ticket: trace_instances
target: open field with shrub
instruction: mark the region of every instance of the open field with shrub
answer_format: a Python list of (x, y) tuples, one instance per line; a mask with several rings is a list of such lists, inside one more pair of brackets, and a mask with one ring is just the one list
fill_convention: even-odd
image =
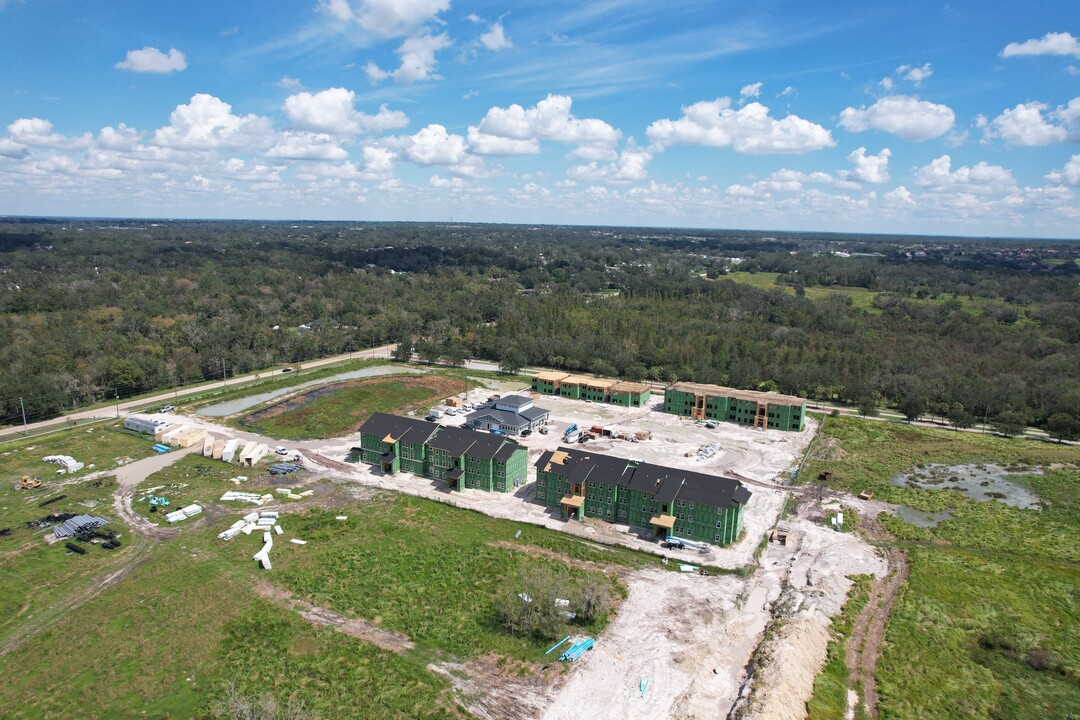
[[(0, 444), (0, 573), (3, 577), (3, 590), (0, 594), (0, 643), (20, 624), (48, 612), (55, 598), (79, 592), (96, 578), (123, 565), (129, 552), (127, 528), (119, 523), (110, 503), (117, 483), (113, 477), (92, 477), (100, 471), (113, 468), (149, 454), (151, 443), (146, 438), (111, 425), (75, 429), (40, 438)], [(52, 515), (85, 513), (103, 516), (113, 523), (107, 528), (122, 533), (122, 547), (111, 551), (88, 545), (86, 555), (69, 554), (63, 543), (47, 546), (41, 538), (50, 530), (40, 527), (27, 527), (27, 523)], [(72, 475), (56, 475), (58, 466), (41, 461), (45, 455), (69, 455), (90, 466)], [(37, 489), (16, 490), (13, 485), (24, 475), (41, 479), (42, 485)]]
[[(1076, 590), (1080, 585), (1080, 447), (845, 418), (828, 418), (804, 475), (813, 479), (824, 469), (833, 473), (829, 483), (856, 493), (863, 488), (874, 488), (877, 498), (927, 511), (949, 510), (949, 516), (933, 527), (922, 528), (885, 514), (879, 515), (883, 525), (907, 551), (911, 572), (890, 618), (876, 678), (881, 697), (881, 718), (1031, 718), (1067, 717), (1080, 713), (1080, 605)], [(1020, 509), (995, 500), (977, 502), (956, 491), (893, 486), (888, 480), (918, 465), (928, 463), (997, 463), (1016, 470), (1010, 479), (1031, 489), (1039, 498), (1038, 508)], [(837, 717), (838, 683), (842, 678), (830, 647), (830, 661), (819, 677), (811, 707), (814, 717)], [(835, 627), (842, 635), (847, 608)], [(1031, 468), (1047, 468), (1042, 474), (1031, 473)]]
[[(319, 718), (466, 718), (446, 680), (425, 669), (429, 661), (455, 662), (493, 653), (508, 659), (507, 667), (522, 670), (552, 644), (538, 637), (514, 637), (504, 630), (496, 607), (500, 598), (516, 591), (523, 578), (549, 571), (575, 585), (591, 578), (602, 582), (616, 603), (623, 590), (614, 578), (620, 570), (659, 563), (655, 558), (407, 496), (380, 494), (368, 501), (337, 500), (333, 512), (317, 509), (318, 496), (285, 510), (272, 554), (274, 571), (262, 572), (250, 558), (260, 544), (256, 534), (224, 542), (214, 536), (248, 509), (210, 512), (182, 533), (153, 547), (150, 558), (115, 586), (62, 617), (4, 657), (6, 680), (0, 687), (0, 704), (11, 718), (54, 718), (77, 706), (92, 718), (151, 718), (212, 717), (213, 704), (225, 696), (227, 682), (246, 698), (266, 692), (283, 708), (293, 697)], [(397, 654), (308, 621), (267, 595), (266, 582), (275, 596), (283, 593), (402, 634), (415, 642), (416, 648)], [(190, 456), (147, 480), (148, 485), (181, 478), (210, 461)], [(195, 471), (190, 487), (216, 491), (221, 479)], [(607, 612), (578, 629), (594, 633), (606, 623)], [(309, 541), (304, 547), (286, 542), (294, 537)]]

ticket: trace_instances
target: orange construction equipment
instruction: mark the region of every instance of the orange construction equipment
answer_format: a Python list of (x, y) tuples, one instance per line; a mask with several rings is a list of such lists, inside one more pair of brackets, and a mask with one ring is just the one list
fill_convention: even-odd
[(16, 484), (16, 489), (24, 490), (29, 489), (35, 489), (41, 486), (41, 481), (36, 478), (32, 478), (24, 475), (20, 481)]

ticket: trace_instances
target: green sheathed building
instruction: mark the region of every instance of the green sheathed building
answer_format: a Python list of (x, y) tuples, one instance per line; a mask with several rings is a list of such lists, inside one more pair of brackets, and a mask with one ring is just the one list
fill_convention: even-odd
[(776, 393), (747, 391), (719, 386), (684, 382), (671, 385), (665, 391), (664, 411), (670, 413), (702, 420), (714, 420), (749, 425), (757, 428), (802, 431), (805, 426), (806, 399)]
[(488, 491), (507, 492), (525, 484), (527, 476), (527, 450), (514, 441), (495, 435), (463, 428), (445, 427), (424, 421), (376, 412), (360, 427), (361, 445), (353, 448), (349, 459), (378, 465), (387, 475), (402, 471), (447, 482), (452, 489), (474, 488)]
[(646, 384), (570, 375), (556, 371), (546, 371), (534, 375), (531, 384), (533, 391), (541, 394), (613, 404), (628, 407), (642, 407), (647, 405), (650, 397), (650, 387)]
[(726, 545), (737, 540), (742, 529), (744, 509), (752, 494), (741, 483), (732, 479), (628, 460), (567, 447), (561, 447), (557, 450), (544, 453), (537, 462), (537, 495), (548, 506), (561, 508), (565, 517), (581, 519), (586, 516), (635, 527), (650, 529), (660, 538), (670, 535), (701, 542)]

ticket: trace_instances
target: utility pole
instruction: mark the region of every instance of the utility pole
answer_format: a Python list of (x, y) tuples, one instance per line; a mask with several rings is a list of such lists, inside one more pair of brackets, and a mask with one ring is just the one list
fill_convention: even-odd
[(20, 406), (22, 411), (22, 415), (24, 426), (24, 436), (28, 436), (28, 430), (25, 411), (24, 403), (22, 397), (20, 397)]
[(222, 357), (223, 379), (223, 386), (227, 387), (226, 363), (226, 361)]
[(115, 396), (116, 400), (116, 418), (119, 419), (119, 400), (118, 389), (114, 389)]

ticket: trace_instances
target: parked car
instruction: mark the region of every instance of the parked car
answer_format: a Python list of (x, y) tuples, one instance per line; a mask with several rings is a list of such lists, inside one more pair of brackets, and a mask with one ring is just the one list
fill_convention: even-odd
[(540, 434), (544, 435), (548, 434), (548, 430), (546, 427), (541, 427), (539, 430)]
[(456, 409), (452, 408), (448, 408), (446, 411), (446, 415), (451, 416), (455, 416), (459, 413)]
[(425, 417), (425, 420), (429, 422), (435, 422), (437, 419), (437, 417), (433, 415), (429, 415)]
[(282, 368), (281, 371), (283, 373), (288, 373), (293, 371), (293, 368), (289, 367), (285, 367), (287, 368)]
[(705, 423), (705, 427), (708, 429), (716, 429), (718, 426), (718, 422), (713, 420), (711, 420)]
[(159, 413), (163, 413), (162, 414), (171, 412), (176, 409), (174, 405), (167, 405), (163, 406), (159, 409)]
[(525, 429), (520, 433), (520, 437), (527, 437), (531, 435), (533, 430), (529, 429)]
[(278, 455), (288, 455), (288, 450), (283, 446), (277, 446), (274, 452)]

